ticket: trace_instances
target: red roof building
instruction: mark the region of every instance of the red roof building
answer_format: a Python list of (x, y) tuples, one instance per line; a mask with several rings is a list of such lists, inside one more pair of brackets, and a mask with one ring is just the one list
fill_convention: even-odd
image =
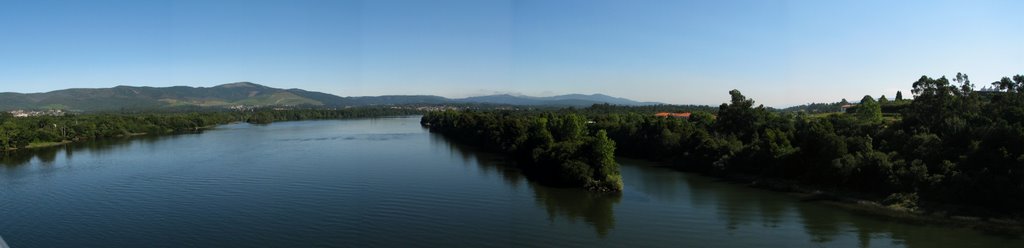
[(655, 114), (655, 116), (669, 118), (667, 117), (679, 118), (683, 118), (687, 119), (690, 118), (691, 114), (690, 112), (676, 113), (664, 112), (660, 112)]

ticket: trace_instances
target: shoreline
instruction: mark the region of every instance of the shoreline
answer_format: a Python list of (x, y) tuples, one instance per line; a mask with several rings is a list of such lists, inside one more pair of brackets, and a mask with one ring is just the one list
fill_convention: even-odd
[[(989, 233), (1019, 237), (1024, 237), (1024, 222), (1010, 217), (987, 217), (955, 214), (950, 212), (950, 208), (959, 206), (935, 207), (920, 207), (916, 210), (882, 204), (880, 200), (875, 200), (864, 197), (862, 193), (852, 191), (848, 192), (822, 189), (790, 180), (768, 178), (746, 175), (725, 175), (721, 176), (698, 173), (702, 175), (720, 179), (732, 183), (741, 184), (754, 188), (790, 194), (799, 197), (802, 202), (817, 202), (844, 210), (874, 218), (881, 218), (913, 224), (926, 225), (934, 225), (961, 228), (966, 228)], [(931, 205), (926, 201), (922, 205)]]
[[(89, 138), (77, 138), (70, 140), (63, 140), (59, 142), (44, 142), (32, 143), (22, 148), (10, 148), (1, 151), (6, 152), (24, 151), (61, 146), (72, 144), (84, 143), (99, 139), (111, 139), (128, 138), (151, 135), (150, 133), (142, 132), (140, 133), (127, 133), (109, 137)], [(198, 127), (192, 132), (175, 132), (164, 134), (154, 134), (158, 136), (192, 133), (216, 128), (221, 125), (211, 125), (213, 126)], [(231, 122), (226, 124), (232, 124)]]
[[(31, 149), (44, 148), (58, 146), (69, 144), (75, 142), (71, 140), (62, 140), (64, 141), (56, 142), (46, 142), (32, 143), (25, 147), (24, 149)], [(12, 150), (18, 150), (16, 149), (9, 149)]]
[[(0, 149), (0, 153), (5, 152), (25, 151), (66, 145), (70, 144), (83, 143), (92, 141), (98, 139), (123, 138), (128, 138), (151, 135), (159, 136), (172, 135), (195, 133), (203, 131), (215, 129), (221, 126), (243, 123), (246, 123), (254, 125), (266, 125), (264, 124), (259, 124), (242, 121), (234, 121), (226, 123), (210, 125), (195, 128), (190, 131), (180, 132), (173, 132), (158, 134), (152, 134), (144, 132), (138, 133), (127, 133), (109, 137), (89, 138), (77, 138), (70, 140), (65, 140), (58, 142), (41, 142), (27, 145), (26, 147), (20, 148), (14, 148)], [(301, 121), (322, 120), (342, 120), (372, 118), (397, 118), (417, 116), (419, 115), (385, 115), (387, 116), (369, 117), (341, 118), (337, 119), (314, 119), (292, 120), (275, 121), (270, 123)]]
[(992, 234), (1024, 238), (1024, 220), (1016, 218), (994, 214), (990, 217), (966, 215), (951, 213), (951, 209), (961, 206), (942, 205), (924, 202), (920, 205), (926, 205), (915, 210), (882, 204), (880, 200), (874, 200), (862, 193), (853, 191), (841, 191), (824, 189), (790, 180), (750, 175), (718, 175), (694, 171), (683, 170), (672, 166), (663, 161), (650, 160), (642, 158), (622, 157), (627, 159), (647, 162), (645, 166), (661, 167), (684, 173), (691, 173), (717, 180), (721, 182), (741, 185), (761, 190), (765, 190), (792, 195), (798, 198), (802, 202), (814, 202), (845, 210), (866, 217), (919, 225), (932, 225), (957, 228), (965, 228)]

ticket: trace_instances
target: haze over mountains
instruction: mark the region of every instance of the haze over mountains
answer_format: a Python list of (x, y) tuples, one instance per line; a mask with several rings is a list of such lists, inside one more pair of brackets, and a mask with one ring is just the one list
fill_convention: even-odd
[(418, 104), (446, 104), (467, 103), (538, 106), (589, 106), (593, 104), (606, 103), (617, 105), (654, 105), (660, 103), (648, 102), (641, 102), (599, 94), (590, 95), (576, 94), (546, 97), (517, 96), (505, 94), (453, 99), (430, 95), (396, 95), (349, 97), (342, 97), (330, 94), (299, 89), (280, 89), (247, 82), (242, 82), (209, 87), (190, 87), (186, 86), (164, 87), (151, 87), (119, 86), (111, 88), (81, 89), (68, 89), (42, 93), (0, 93), (0, 111), (18, 110), (61, 109), (75, 111), (112, 111), (129, 109), (136, 110), (150, 110), (205, 107), (212, 108), (223, 108), (242, 105), (247, 106), (312, 106), (335, 107)]

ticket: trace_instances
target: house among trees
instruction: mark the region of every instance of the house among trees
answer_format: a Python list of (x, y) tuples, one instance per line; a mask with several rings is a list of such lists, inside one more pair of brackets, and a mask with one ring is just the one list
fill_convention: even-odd
[(984, 86), (977, 92), (1000, 92), (1000, 90), (998, 87), (994, 86), (990, 87)]
[(13, 110), (8, 112), (11, 116), (21, 118), (29, 117), (44, 116), (65, 116), (65, 111), (58, 109), (51, 110), (36, 111), (28, 110)]
[(655, 116), (669, 118), (669, 117), (676, 118), (680, 118), (689, 119), (692, 113), (688, 112), (677, 113), (665, 112), (660, 112), (655, 114)]
[(840, 111), (838, 112), (845, 113), (849, 110), (847, 109), (849, 109), (856, 106), (855, 104), (844, 104), (840, 106)]

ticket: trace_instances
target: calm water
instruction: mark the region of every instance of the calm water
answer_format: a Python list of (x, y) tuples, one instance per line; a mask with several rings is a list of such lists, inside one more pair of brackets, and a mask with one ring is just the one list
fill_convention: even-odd
[(0, 234), (13, 248), (40, 247), (521, 247), (525, 246), (696, 247), (1024, 247), (1021, 239), (988, 235), (970, 230), (903, 224), (851, 213), (813, 202), (802, 202), (793, 196), (720, 182), (704, 177), (654, 167), (641, 161), (621, 160), (626, 189), (621, 196), (599, 195), (573, 189), (550, 188), (527, 181), (500, 156), (477, 152), (419, 128), (417, 117), (358, 120), (292, 122), (258, 126), (237, 123), (199, 134), (88, 143), (5, 157), (0, 163)]

